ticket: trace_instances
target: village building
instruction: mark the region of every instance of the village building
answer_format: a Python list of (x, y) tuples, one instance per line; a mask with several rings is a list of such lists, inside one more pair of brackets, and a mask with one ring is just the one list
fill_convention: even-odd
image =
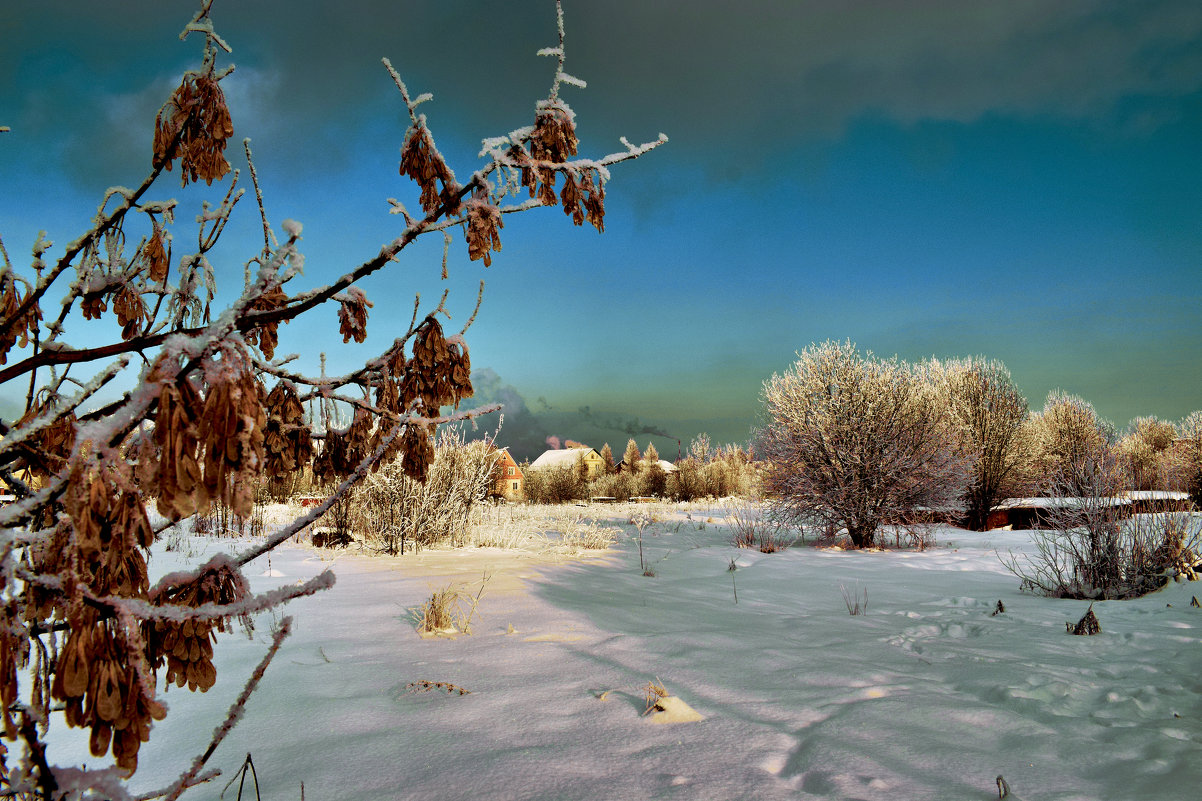
[(595, 449), (587, 447), (550, 450), (546, 451), (528, 466), (530, 470), (575, 468), (579, 461), (583, 461), (589, 480), (603, 473), (603, 459)]
[(1161, 512), (1182, 512), (1191, 511), (1193, 507), (1189, 493), (1176, 491), (1144, 490), (1130, 490), (1119, 493), (1120, 497), (1130, 500), (1132, 513), (1137, 514)]
[[(671, 462), (661, 459), (657, 461), (659, 466), (666, 474), (677, 472), (677, 466)], [(629, 469), (626, 460), (622, 460), (616, 464), (616, 472), (621, 473)], [(637, 468), (642, 469), (646, 467), (647, 463), (644, 459), (637, 460)]]
[(1114, 507), (1118, 518), (1129, 518), (1132, 513), (1132, 502), (1129, 498), (1121, 497), (1091, 498), (1061, 497), (1028, 497), (1024, 498), (1009, 498), (991, 509), (987, 521), (987, 529), (1008, 528), (1017, 530), (1050, 528), (1050, 516), (1058, 509), (1069, 509), (1090, 504), (1100, 508)]
[(508, 448), (502, 448), (498, 450), (499, 456), (493, 472), (493, 486), (490, 494), (495, 497), (503, 498), (507, 500), (520, 500), (524, 498), (523, 487), (524, 474), (509, 452)]

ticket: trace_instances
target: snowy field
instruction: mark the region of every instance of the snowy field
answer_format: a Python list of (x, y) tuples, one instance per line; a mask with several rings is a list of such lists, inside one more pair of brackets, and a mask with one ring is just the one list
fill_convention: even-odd
[[(248, 566), (255, 592), (307, 579), (330, 567), (338, 578), (333, 589), (288, 605), (295, 627), (232, 734), (209, 761), (225, 775), (184, 796), (214, 799), (250, 752), (264, 799), (301, 799), (338, 799), (891, 799), (996, 799), (999, 773), (1019, 800), (1202, 798), (1202, 610), (1189, 606), (1202, 584), (1174, 584), (1140, 600), (1095, 603), (1102, 633), (1091, 637), (1067, 635), (1064, 622), (1079, 620), (1089, 604), (1023, 595), (995, 554), (1028, 550), (1029, 532), (938, 530), (934, 550), (867, 553), (801, 546), (773, 554), (734, 549), (720, 508), (659, 506), (643, 545), (656, 576), (642, 576), (630, 506), (567, 511), (612, 516), (619, 540), (605, 555), (580, 558), (487, 548), (381, 558), (288, 545)], [(268, 646), (272, 620), (260, 618), (253, 639), (234, 631), (216, 644), (217, 686), (204, 697), (173, 688), (163, 697), (171, 711), (141, 751), (135, 792), (167, 786), (200, 750)], [(410, 611), (451, 580), (475, 589), (490, 572), (469, 637), (420, 638)], [(157, 552), (151, 566), (157, 575), (247, 542), (176, 536), (173, 552)], [(704, 720), (662, 724), (645, 712), (644, 687), (655, 678)], [(64, 737), (60, 725), (47, 757), (61, 766), (87, 760), (85, 737)], [(850, 616), (843, 596), (867, 592), (867, 614)], [(412, 686), (421, 682), (451, 684), (469, 694)]]

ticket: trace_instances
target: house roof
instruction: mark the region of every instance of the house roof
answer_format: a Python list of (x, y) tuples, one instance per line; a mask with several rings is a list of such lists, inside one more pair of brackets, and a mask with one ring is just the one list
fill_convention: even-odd
[(1021, 509), (1044, 509), (1071, 508), (1085, 505), (1087, 503), (1095, 503), (1101, 506), (1121, 506), (1130, 505), (1132, 501), (1128, 498), (1122, 497), (1090, 498), (1068, 497), (1026, 497), (1022, 498), (1008, 498), (991, 509), (996, 510)]
[(573, 448), (567, 449), (547, 450), (528, 466), (531, 469), (574, 467), (578, 458), (583, 458), (592, 455), (599, 459), (601, 457), (591, 448)]
[(1134, 501), (1163, 500), (1169, 500), (1184, 501), (1190, 498), (1190, 493), (1174, 491), (1158, 491), (1154, 490), (1144, 491), (1129, 490), (1121, 493), (1121, 495)]
[[(676, 472), (677, 468), (675, 464), (659, 458), (658, 463), (661, 469), (666, 473)], [(627, 463), (625, 459), (623, 459), (614, 466), (620, 470), (626, 467)], [(645, 460), (640, 458), (637, 463), (641, 466), (645, 465)]]

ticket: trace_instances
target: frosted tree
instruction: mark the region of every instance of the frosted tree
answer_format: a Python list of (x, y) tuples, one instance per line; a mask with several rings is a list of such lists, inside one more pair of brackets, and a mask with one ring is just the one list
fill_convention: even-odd
[(1049, 395), (1041, 412), (1031, 416), (1028, 425), (1033, 448), (1033, 468), (1037, 473), (1038, 482), (1050, 493), (1053, 484), (1058, 493), (1070, 493), (1075, 484), (1084, 492), (1091, 489), (1095, 482), (1095, 465), (1101, 461), (1103, 453), (1109, 451), (1115, 440), (1114, 428), (1098, 415), (1091, 404), (1079, 397), (1053, 390)]
[(602, 475), (613, 475), (616, 471), (616, 467), (613, 458), (613, 452), (608, 442), (605, 442), (601, 450), (600, 454), (602, 461)]
[(1125, 480), (1129, 489), (1142, 490), (1166, 490), (1171, 480), (1170, 449), (1176, 439), (1176, 430), (1173, 424), (1153, 417), (1141, 417), (1132, 421), (1130, 430), (1119, 442), (1117, 448), (1126, 476)]
[(1029, 463), (1029, 440), (1025, 426), (1029, 413), (1027, 401), (1013, 381), (1009, 372), (1000, 361), (976, 358), (929, 364), (933, 375), (945, 386), (949, 406), (972, 464), (972, 479), (965, 496), (969, 528), (980, 531), (986, 530), (990, 509), (1004, 498), (1019, 492), (1028, 479), (1025, 469)]
[(1189, 493), (1194, 504), (1202, 508), (1202, 410), (1189, 413), (1176, 427), (1177, 437), (1170, 450), (1169, 462), (1174, 485)]
[(639, 463), (642, 458), (637, 444), (633, 438), (630, 438), (624, 452), (623, 460), (627, 469), (632, 473), (637, 473), (639, 470)]
[(855, 548), (873, 547), (880, 526), (920, 507), (946, 508), (960, 501), (969, 481), (969, 461), (960, 446), (951, 413), (921, 372), (897, 360), (882, 360), (859, 352), (854, 343), (827, 342), (804, 349), (790, 369), (767, 380), (761, 391), (768, 423), (760, 433), (756, 449), (768, 465), (763, 484), (780, 517), (794, 522), (845, 528)]
[[(400, 174), (415, 183), (416, 211), (390, 198), (397, 234), (325, 287), (302, 288), (301, 224), (289, 220), (271, 226), (246, 139), (242, 146), (262, 226), (262, 246), (236, 265), (214, 265), (214, 249), (245, 192), (243, 172), (230, 162), (235, 125), (222, 88), (234, 69), (222, 63), (231, 49), (214, 27), (210, 0), (203, 0), (180, 38), (201, 43), (200, 66), (187, 72), (154, 119), (149, 173), (133, 186), (104, 191), (94, 222), (53, 259), (45, 233), (32, 246), (32, 269), (18, 270), (0, 241), (0, 386), (26, 400), (19, 418), (0, 421), (0, 476), (16, 499), (0, 509), (4, 589), (0, 635), (0, 686), (5, 744), (0, 763), (0, 793), (17, 798), (126, 797), (120, 780), (136, 771), (140, 747), (166, 709), (155, 699), (158, 679), (203, 692), (219, 680), (212, 658), (216, 635), (251, 615), (332, 585), (328, 570), (306, 584), (252, 596), (241, 568), (315, 522), (355, 484), (385, 461), (399, 460), (404, 475), (422, 481), (434, 454), (433, 433), (439, 423), (471, 417), (491, 409), (455, 410), (473, 393), (466, 330), (445, 331), (445, 303), (423, 310), (417, 299), (409, 326), (385, 349), (345, 376), (308, 376), (287, 368), (289, 358), (276, 355), (279, 325), (304, 317), (313, 325), (336, 325), (344, 341), (364, 342), (371, 303), (358, 283), (395, 262), (420, 236), (463, 237), (469, 258), (490, 264), (507, 214), (558, 204), (574, 223), (603, 228), (609, 167), (645, 154), (665, 138), (596, 159), (578, 157), (575, 116), (559, 89), (584, 83), (564, 72), (562, 9), (557, 15), (559, 43), (540, 52), (556, 61), (550, 93), (535, 105), (533, 124), (484, 141), (480, 165), (461, 180), (441, 155), (421, 106), (432, 97), (412, 94), (386, 59), (384, 74), (394, 82), (410, 122), (401, 139)], [(152, 545), (168, 526), (219, 503), (247, 515), (259, 482), (308, 466), (337, 487), (329, 499), (238, 557), (221, 555), (150, 585), (146, 567)], [(290, 628), (285, 617), (266, 655), (214, 739), (162, 795), (170, 799), (214, 774), (204, 764), (234, 721)], [(88, 730), (96, 769), (58, 768), (46, 746), (48, 726), (63, 724)], [(198, 231), (185, 236), (175, 220), (194, 216), (160, 194), (168, 171), (184, 185), (203, 181), (218, 193), (197, 218)], [(304, 404), (317, 398), (347, 411), (345, 426), (329, 418), (317, 433), (309, 429)], [(224, 309), (215, 306), (217, 274), (247, 276), (236, 299)], [(113, 320), (113, 341), (83, 339), (81, 320)], [(98, 400), (109, 386), (133, 386), (114, 400)]]

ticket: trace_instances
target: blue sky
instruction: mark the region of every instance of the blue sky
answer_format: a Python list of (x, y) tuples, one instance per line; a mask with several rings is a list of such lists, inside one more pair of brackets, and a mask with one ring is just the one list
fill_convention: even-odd
[[(470, 262), (461, 243), (452, 250), (451, 308), (457, 324), (471, 312), (478, 280), (487, 281), (484, 306), (468, 338), (486, 396), (507, 399), (511, 434), (534, 443), (547, 434), (622, 448), (629, 430), (657, 430), (685, 440), (706, 429), (719, 441), (745, 441), (757, 417), (759, 385), (814, 340), (851, 339), (874, 353), (912, 359), (980, 354), (1004, 360), (1035, 409), (1054, 387), (1081, 395), (1120, 427), (1139, 414), (1176, 420), (1202, 405), (1202, 225), (1202, 6), (1194, 2), (606, 2), (566, 1), (567, 70), (590, 84), (563, 93), (577, 113), (584, 154), (599, 156), (665, 132), (672, 142), (634, 163), (617, 166), (607, 192), (606, 234), (572, 226), (557, 208), (507, 218), (493, 268)], [(225, 84), (238, 139), (251, 137), (271, 221), (293, 218), (305, 224), (306, 282), (319, 285), (365, 259), (399, 230), (384, 198), (417, 199), (396, 173), (406, 114), (379, 59), (387, 55), (414, 91), (436, 95), (424, 108), (440, 145), (461, 176), (473, 169), (480, 139), (530, 123), (534, 102), (547, 92), (553, 64), (534, 51), (554, 43), (554, 8), (550, 2), (217, 2), (212, 14), (238, 68)], [(177, 39), (192, 4), (144, 2), (5, 4), (0, 12), (0, 123), (13, 129), (0, 137), (0, 235), (14, 260), (23, 265), (39, 228), (62, 245), (77, 233), (109, 184), (136, 184), (148, 169), (152, 118), (183, 70), (196, 64), (198, 42)], [(383, 348), (407, 322), (415, 291), (437, 298), (441, 244), (431, 242), (364, 286), (373, 303), (367, 343), (357, 349), (340, 345), (333, 309), (281, 332), (281, 351), (299, 351), (308, 365), (325, 349), (336, 371)], [(258, 243), (257, 213), (246, 202), (225, 236), (218, 272), (233, 287)], [(187, 224), (206, 195), (166, 181), (157, 195), (181, 200), (177, 242), (195, 236)], [(642, 435), (666, 454), (674, 441)]]

